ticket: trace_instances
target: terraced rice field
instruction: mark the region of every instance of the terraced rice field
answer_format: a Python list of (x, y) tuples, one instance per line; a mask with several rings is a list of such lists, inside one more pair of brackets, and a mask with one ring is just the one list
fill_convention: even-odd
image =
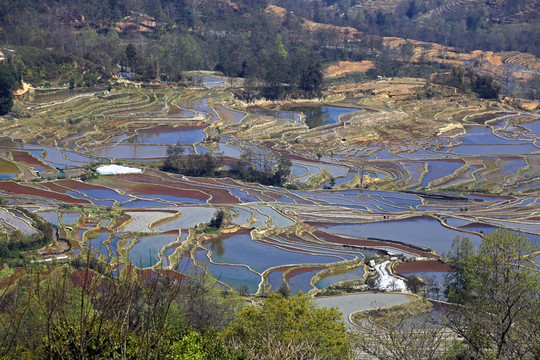
[[(479, 245), (483, 234), (497, 226), (524, 231), (533, 241), (540, 242), (540, 116), (486, 103), (454, 110), (444, 108), (428, 122), (413, 127), (404, 114), (383, 108), (364, 109), (360, 101), (352, 98), (335, 104), (292, 104), (269, 107), (242, 107), (213, 79), (205, 79), (208, 90), (116, 88), (109, 93), (98, 90), (80, 93), (60, 92), (40, 94), (27, 101), (29, 119), (0, 119), (5, 138), (0, 142), (0, 193), (7, 205), (0, 209), (0, 227), (10, 230), (16, 228), (28, 234), (35, 232), (27, 218), (13, 207), (23, 206), (58, 227), (60, 236), (74, 244), (66, 254), (73, 257), (88, 251), (126, 271), (128, 263), (146, 269), (175, 271), (193, 277), (206, 272), (227, 289), (247, 286), (249, 293), (263, 293), (284, 284), (294, 291), (310, 291), (344, 281), (364, 278), (365, 268), (356, 266), (339, 271), (344, 265), (378, 254), (399, 254), (436, 258), (448, 251), (454, 236), (466, 236)], [(166, 155), (166, 146), (179, 143), (192, 153), (222, 153), (225, 159), (237, 158), (249, 150), (255, 153), (280, 153), (293, 161), (290, 181), (298, 190), (265, 186), (228, 179), (194, 178), (160, 172), (157, 168)], [(125, 162), (144, 170), (141, 174), (107, 175), (85, 183), (78, 178), (91, 163)], [(225, 211), (225, 229), (221, 236), (204, 232), (204, 227), (219, 209)], [(309, 116), (320, 116), (310, 123)]]

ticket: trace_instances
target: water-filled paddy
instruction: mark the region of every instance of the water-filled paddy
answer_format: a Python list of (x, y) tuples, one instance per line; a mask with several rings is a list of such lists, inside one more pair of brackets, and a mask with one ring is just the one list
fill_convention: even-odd
[(415, 297), (406, 294), (384, 293), (362, 293), (360, 294), (355, 294), (339, 296), (323, 297), (316, 298), (313, 300), (318, 306), (325, 307), (337, 307), (343, 314), (342, 318), (349, 328), (355, 328), (349, 321), (349, 316), (351, 313), (383, 307), (393, 306), (407, 303), (417, 299)]
[(458, 139), (462, 141), (463, 145), (483, 145), (506, 144), (518, 144), (523, 143), (522, 141), (508, 140), (504, 139), (493, 134), (493, 131), (491, 127), (477, 126), (466, 126), (466, 135)]
[(320, 228), (331, 233), (342, 234), (350, 236), (358, 236), (366, 238), (375, 238), (389, 240), (399, 241), (433, 249), (440, 254), (449, 251), (453, 240), (457, 236), (468, 236), (477, 247), (481, 242), (480, 236), (456, 231), (442, 226), (438, 220), (432, 218), (422, 217), (415, 217), (403, 220), (387, 221), (367, 223), (351, 224), (331, 225)]
[(257, 115), (266, 116), (282, 119), (290, 120), (296, 122), (300, 122), (300, 116), (298, 112), (286, 111), (282, 111), (263, 108), (258, 106), (256, 107), (250, 107), (249, 112)]
[(428, 161), (428, 172), (429, 173), (425, 174), (420, 187), (426, 187), (429, 183), (433, 181), (444, 177), (452, 174), (456, 170), (463, 166), (464, 162), (455, 160), (457, 161)]
[(212, 252), (211, 256), (214, 262), (218, 263), (239, 264), (243, 264), (247, 265), (255, 271), (261, 273), (269, 268), (279, 266), (297, 264), (326, 264), (340, 261), (339, 257), (329, 256), (321, 256), (283, 250), (273, 246), (265, 245), (252, 240), (249, 235), (233, 235), (231, 237), (211, 243), (208, 247)]
[(117, 257), (119, 256), (118, 249), (118, 242), (122, 240), (118, 235), (115, 235), (108, 244), (109, 251), (112, 257)]
[(260, 200), (258, 199), (247, 195), (246, 191), (241, 190), (232, 188), (228, 190), (230, 191), (229, 192), (240, 199), (243, 202), (257, 202)]
[[(14, 148), (26, 150), (47, 164), (60, 169), (64, 169), (84, 166), (87, 163), (94, 161), (94, 159), (80, 155), (74, 152), (66, 151), (62, 151), (58, 149), (40, 145), (30, 145), (17, 143), (13, 143)], [(44, 159), (44, 154), (46, 155)]]
[(200, 267), (196, 266), (195, 265), (191, 257), (183, 256), (180, 260), (179, 264), (176, 271), (185, 275), (190, 276), (194, 278), (198, 278), (204, 274), (204, 270)]
[(107, 259), (110, 257), (108, 252), (107, 247), (104, 243), (109, 237), (111, 233), (106, 231), (101, 231), (96, 238), (90, 239), (88, 241), (88, 245), (97, 253), (102, 255)]
[(207, 207), (175, 207), (174, 210), (181, 212), (181, 216), (174, 220), (157, 226), (153, 226), (153, 229), (159, 232), (164, 232), (172, 230), (184, 229), (188, 229), (197, 225), (201, 223), (208, 223), (212, 218), (216, 212), (216, 209)]
[(238, 225), (244, 225), (248, 224), (253, 214), (252, 212), (246, 210), (246, 209), (239, 207), (235, 207), (232, 209), (237, 212), (236, 216), (233, 217), (233, 223), (237, 224)]
[(251, 207), (257, 210), (261, 213), (267, 216), (271, 219), (272, 225), (273, 225), (279, 228), (282, 228), (294, 225), (295, 223), (294, 221), (282, 215), (273, 208), (269, 206), (263, 206), (253, 205)]
[(287, 282), (289, 285), (290, 293), (295, 294), (301, 291), (305, 293), (313, 288), (310, 283), (311, 279), (319, 272), (322, 270), (320, 269), (315, 269), (315, 270), (299, 272), (290, 277), (287, 274)]
[(122, 208), (136, 208), (157, 207), (162, 207), (167, 205), (166, 203), (154, 201), (146, 200), (134, 200), (121, 205)]
[(239, 124), (242, 120), (246, 115), (245, 113), (237, 111), (232, 110), (220, 105), (216, 105), (216, 109), (222, 116), (224, 120), (229, 121), (235, 124)]
[(452, 149), (453, 154), (458, 154), (467, 155), (486, 156), (495, 154), (502, 155), (510, 155), (529, 154), (537, 152), (540, 152), (540, 148), (536, 147), (531, 143), (524, 144), (509, 144), (479, 145), (461, 145)]
[(297, 113), (303, 113), (305, 116), (305, 122), (308, 127), (311, 128), (337, 123), (340, 116), (344, 114), (361, 110), (357, 109), (329, 106), (312, 105), (308, 105), (302, 106), (293, 105), (291, 106), (286, 106), (282, 107), (282, 110)]
[(62, 219), (62, 223), (67, 225), (71, 225), (76, 223), (77, 219), (80, 217), (81, 213), (79, 212), (62, 212), (61, 215)]
[(53, 225), (57, 226), (61, 223), (60, 222), (59, 216), (57, 211), (49, 210), (51, 211), (40, 211), (36, 214), (42, 217), (49, 223)]
[(216, 121), (218, 118), (216, 114), (212, 108), (208, 107), (208, 98), (203, 98), (205, 99), (199, 99), (192, 102), (188, 108), (191, 110), (194, 110), (208, 115), (211, 122)]
[[(93, 152), (100, 156), (128, 160), (140, 160), (149, 159), (164, 158), (167, 156), (166, 151), (168, 146), (162, 145), (132, 144), (121, 144), (113, 147), (109, 147), (94, 149)], [(193, 147), (186, 145), (184, 149), (187, 154)]]
[(244, 266), (222, 265), (214, 264), (208, 261), (207, 252), (203, 250), (197, 250), (194, 254), (197, 264), (204, 268), (211, 273), (213, 277), (233, 288), (237, 289), (242, 285), (248, 285), (248, 293), (256, 293), (258, 289), (258, 286), (262, 279), (260, 275), (253, 272)]
[(145, 194), (144, 196), (148, 198), (155, 198), (153, 199), (168, 201), (176, 203), (189, 203), (202, 204), (206, 203), (206, 199), (201, 199), (188, 197), (184, 197), (167, 194)]
[(107, 189), (79, 189), (77, 191), (82, 193), (91, 198), (99, 200), (113, 200), (120, 203), (128, 201), (134, 199), (131, 197), (118, 194), (116, 191)]
[(202, 127), (187, 127), (160, 127), (149, 129), (139, 130), (136, 135), (128, 138), (122, 142), (125, 144), (154, 144), (158, 145), (177, 144), (194, 144), (202, 142), (206, 137)]
[(137, 266), (144, 268), (146, 267), (150, 267), (158, 263), (159, 259), (157, 255), (163, 247), (177, 241), (177, 234), (161, 234), (154, 236), (142, 237), (138, 238), (136, 243), (129, 252), (129, 258), (131, 262)]
[(346, 272), (338, 273), (334, 275), (330, 275), (323, 278), (314, 285), (320, 289), (335, 284), (339, 282), (353, 280), (360, 280), (364, 278), (365, 271), (363, 265), (357, 268)]

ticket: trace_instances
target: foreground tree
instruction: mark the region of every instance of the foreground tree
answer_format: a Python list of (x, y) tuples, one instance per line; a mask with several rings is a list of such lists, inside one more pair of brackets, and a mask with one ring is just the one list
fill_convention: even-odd
[(224, 332), (225, 340), (230, 344), (234, 344), (239, 347), (244, 347), (253, 359), (347, 359), (349, 355), (349, 344), (344, 323), (337, 309), (317, 308), (306, 295), (291, 296), (286, 298), (277, 293), (273, 293), (261, 303), (246, 306)]
[(29, 267), (23, 277), (16, 279), (7, 287), (0, 290), (0, 359), (188, 359), (207, 359), (224, 360), (245, 358), (241, 352), (225, 347), (217, 332), (228, 324), (235, 313), (239, 300), (232, 295), (222, 296), (221, 292), (209, 288), (204, 278), (194, 279), (165, 277), (156, 272), (144, 278), (137, 276), (133, 267), (116, 278), (108, 273), (105, 266), (95, 266), (95, 258), (89, 254), (86, 265), (80, 258), (74, 260), (71, 265)]
[(365, 353), (382, 360), (393, 360), (440, 359), (444, 350), (444, 328), (435, 316), (424, 314), (414, 317), (407, 313), (397, 312), (391, 312), (383, 310), (375, 310), (365, 314), (363, 318), (357, 322), (359, 327), (358, 336), (358, 346)]
[(466, 356), (481, 359), (491, 358), (504, 359), (520, 359), (530, 356), (539, 355), (540, 331), (540, 274), (530, 255), (539, 249), (523, 235), (504, 230), (498, 230), (488, 234), (476, 253), (460, 253), (464, 256), (458, 262), (463, 265), (463, 274), (458, 277), (459, 289), (450, 289), (449, 294), (460, 294), (454, 298), (462, 304), (451, 308), (447, 315), (448, 326), (464, 339)]

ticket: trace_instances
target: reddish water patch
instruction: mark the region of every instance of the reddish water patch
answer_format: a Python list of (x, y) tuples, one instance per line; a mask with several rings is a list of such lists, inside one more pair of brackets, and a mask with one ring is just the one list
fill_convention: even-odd
[(54, 182), (55, 184), (72, 189), (79, 190), (109, 190), (108, 188), (94, 185), (82, 182), (69, 179), (64, 179), (62, 180), (58, 180)]
[(221, 185), (220, 182), (219, 182), (214, 179), (210, 178), (203, 178), (189, 177), (185, 177), (187, 178), (191, 181), (193, 181), (199, 183), (207, 184), (212, 185)]
[[(134, 190), (142, 191), (136, 188), (144, 184), (143, 190), (152, 192), (141, 192), (148, 194), (169, 194), (174, 196), (185, 197), (208, 201), (211, 198), (210, 202), (216, 204), (235, 204), (240, 203), (240, 200), (231, 194), (227, 189), (211, 186), (204, 184), (195, 184), (179, 179), (171, 179), (171, 181), (156, 177), (143, 174), (132, 174), (128, 175), (118, 175), (114, 178), (125, 181), (118, 183), (123, 187), (130, 189), (135, 186)], [(198, 181), (198, 178), (193, 178), (192, 181)], [(161, 188), (158, 192), (155, 190)]]
[(125, 223), (131, 219), (132, 218), (128, 215), (124, 215), (116, 221), (115, 228), (117, 229), (122, 228), (122, 227)]
[(219, 179), (219, 184), (234, 185), (240, 185), (240, 183), (233, 179), (229, 178), (221, 178), (223, 179)]
[(489, 229), (497, 228), (497, 226), (493, 225), (476, 222), (472, 223), (470, 223), (462, 226), (459, 228), (464, 229), (472, 228), (476, 230), (476, 228), (480, 227), (484, 228)]
[(288, 266), (283, 266), (277, 267), (272, 270), (272, 272), (284, 272), (296, 266), (297, 265), (292, 265)]
[(309, 272), (317, 270), (321, 270), (326, 269), (323, 267), (304, 267), (300, 268), (296, 268), (290, 271), (285, 275), (285, 279), (288, 281), (291, 278), (295, 276), (300, 274)]
[(28, 186), (26, 186), (11, 182), (0, 182), (0, 191), (7, 193), (11, 193), (30, 196), (39, 197), (56, 200), (61, 202), (83, 204), (91, 204), (91, 202), (87, 200), (83, 199), (76, 199), (70, 196), (50, 191), (43, 190)]
[(491, 200), (493, 199), (504, 200), (516, 200), (516, 198), (512, 196), (498, 195), (486, 194), (470, 193), (469, 195), (477, 197), (484, 198)]
[(178, 281), (181, 281), (189, 278), (182, 274), (169, 270), (164, 270), (156, 271), (149, 269), (139, 269), (135, 269), (139, 279), (147, 281), (164, 280), (174, 279)]
[(24, 151), (11, 151), (12, 156), (14, 161), (29, 166), (35, 167), (39, 167), (43, 168), (44, 171), (56, 171), (56, 169), (44, 163), (29, 153)]
[(396, 267), (395, 272), (399, 274), (404, 274), (422, 272), (447, 272), (451, 271), (450, 267), (441, 262), (437, 261), (415, 261), (413, 262), (401, 263)]
[(59, 186), (51, 182), (42, 182), (41, 185), (52, 191), (64, 194), (65, 193), (68, 191), (66, 188)]
[(168, 279), (173, 279), (177, 281), (182, 281), (190, 278), (184, 275), (174, 271), (170, 270), (161, 270), (160, 273), (162, 276)]
[(283, 197), (283, 194), (282, 194), (275, 192), (269, 191), (265, 191), (261, 193), (264, 194), (262, 195), (268, 196), (275, 200), (279, 199)]

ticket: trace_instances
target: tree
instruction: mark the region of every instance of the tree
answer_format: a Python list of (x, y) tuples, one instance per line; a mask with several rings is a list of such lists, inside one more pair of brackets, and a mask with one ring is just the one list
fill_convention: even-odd
[(349, 352), (349, 342), (347, 338), (346, 329), (338, 309), (318, 308), (307, 296), (302, 294), (285, 298), (277, 293), (272, 293), (264, 301), (252, 305), (248, 305), (241, 310), (237, 317), (224, 332), (225, 341), (240, 347), (245, 347), (251, 358), (260, 359), (347, 359)]
[(423, 282), (422, 279), (415, 275), (412, 275), (407, 277), (406, 276), (405, 280), (407, 287), (411, 292), (416, 293), (420, 292), (425, 286), (424, 280)]
[(167, 156), (161, 169), (164, 171), (178, 172), (181, 168), (181, 157), (185, 151), (184, 147), (179, 143), (175, 145), (168, 145), (166, 152)]
[(491, 99), (498, 98), (499, 93), (501, 89), (500, 85), (496, 83), (492, 77), (488, 75), (477, 75), (473, 78), (472, 85), (472, 90), (476, 93), (482, 98), (487, 99)]
[(134, 45), (130, 43), (130, 44), (127, 45), (125, 52), (126, 60), (127, 64), (131, 69), (131, 71), (134, 71), (134, 67), (136, 66), (137, 58), (137, 52)]
[(222, 226), (225, 214), (223, 210), (221, 209), (219, 209), (217, 213), (216, 213), (208, 224), (208, 226), (213, 228), (218, 229)]
[(316, 64), (310, 64), (306, 69), (302, 71), (301, 76), (300, 86), (302, 90), (303, 90), (308, 94), (316, 94), (320, 92), (321, 87), (323, 79), (323, 76), (320, 70), (320, 65)]
[[(486, 236), (477, 252), (463, 254), (465, 295), (456, 297), (462, 305), (452, 307), (447, 314), (448, 326), (463, 338), (470, 356), (474, 358), (502, 358), (509, 359), (522, 358), (534, 354), (540, 341), (540, 272), (531, 261), (531, 254), (539, 249), (523, 235), (504, 230), (497, 230)], [(459, 288), (454, 291), (450, 289), (449, 294), (464, 292)]]
[(11, 109), (13, 105), (14, 98), (13, 93), (19, 83), (19, 78), (17, 74), (14, 69), (10, 66), (4, 65), (0, 65), (0, 115), (4, 115), (8, 113)]
[(367, 313), (362, 319), (357, 322), (359, 329), (358, 333), (358, 347), (366, 353), (382, 360), (391, 360), (440, 359), (443, 348), (443, 341), (444, 337), (443, 328), (433, 316), (426, 314), (414, 317), (404, 312), (390, 312), (379, 309)]
[(469, 238), (465, 237), (463, 238), (458, 236), (453, 240), (450, 251), (447, 255), (449, 265), (451, 266), (452, 270), (445, 278), (445, 285), (446, 287), (445, 294), (448, 300), (455, 303), (463, 303), (465, 299), (468, 287), (466, 278), (465, 277), (465, 270), (467, 266), (467, 263), (471, 258), (474, 253), (474, 246)]

